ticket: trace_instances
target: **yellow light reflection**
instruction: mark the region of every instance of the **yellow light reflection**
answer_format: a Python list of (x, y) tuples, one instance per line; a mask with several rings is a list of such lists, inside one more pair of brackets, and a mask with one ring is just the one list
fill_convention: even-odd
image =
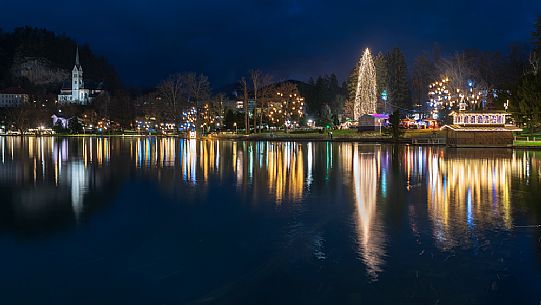
[[(377, 216), (377, 197), (379, 173), (379, 154), (373, 152), (365, 152), (360, 150), (358, 145), (344, 144), (345, 148), (342, 157), (346, 159), (342, 164), (348, 164), (348, 160), (352, 157), (353, 175), (353, 187), (356, 212), (356, 221), (358, 249), (361, 259), (365, 263), (368, 273), (373, 279), (377, 279), (378, 273), (382, 271), (382, 268), (385, 262), (385, 237), (380, 222)], [(352, 153), (348, 154), (352, 145), (353, 146)]]
[(516, 163), (510, 158), (494, 156), (480, 157), (464, 156), (448, 154), (446, 156), (432, 155), (427, 160), (428, 169), (427, 202), (427, 208), (433, 224), (433, 235), (437, 245), (443, 249), (450, 249), (464, 242), (460, 239), (465, 236), (466, 232), (475, 228), (500, 227), (507, 229), (512, 229), (511, 198), (511, 179)]

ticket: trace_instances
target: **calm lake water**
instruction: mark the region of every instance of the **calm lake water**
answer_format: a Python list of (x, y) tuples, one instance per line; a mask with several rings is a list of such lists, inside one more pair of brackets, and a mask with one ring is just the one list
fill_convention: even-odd
[(314, 142), (244, 142), (155, 138), (60, 138), (0, 137), (0, 304), (535, 304), (541, 303), (541, 228), (523, 227), (541, 224), (541, 151), (473, 149), (453, 150), (440, 147), (426, 147)]

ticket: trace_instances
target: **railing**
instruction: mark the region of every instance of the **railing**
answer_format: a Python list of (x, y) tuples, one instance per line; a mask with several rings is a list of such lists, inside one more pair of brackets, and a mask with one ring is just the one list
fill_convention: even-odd
[(541, 147), (541, 137), (539, 136), (515, 136), (514, 138), (513, 145), (516, 147)]
[(541, 137), (531, 136), (533, 137), (527, 136), (514, 136), (514, 141), (527, 142), (534, 142), (541, 141)]
[(417, 145), (445, 145), (446, 143), (446, 138), (412, 138), (412, 144)]

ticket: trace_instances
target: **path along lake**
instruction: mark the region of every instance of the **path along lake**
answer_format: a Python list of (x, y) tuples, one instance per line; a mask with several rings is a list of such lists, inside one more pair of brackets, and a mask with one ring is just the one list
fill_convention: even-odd
[(541, 151), (494, 149), (449, 149), (444, 147), (318, 142), (268, 142), (188, 140), (174, 138), (0, 137), (0, 304), (536, 304), (541, 302), (541, 228), (533, 227), (541, 223)]

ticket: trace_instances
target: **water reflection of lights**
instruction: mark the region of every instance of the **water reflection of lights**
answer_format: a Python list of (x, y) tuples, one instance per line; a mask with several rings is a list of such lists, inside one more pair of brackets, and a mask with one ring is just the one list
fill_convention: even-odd
[(2, 157), (2, 167), (0, 182), (5, 183), (16, 182), (20, 189), (14, 199), (18, 205), (17, 209), (32, 214), (39, 210), (45, 209), (49, 206), (59, 204), (63, 199), (71, 204), (74, 215), (78, 218), (83, 208), (84, 197), (89, 191), (89, 187), (99, 180), (99, 176), (92, 175), (87, 167), (94, 160), (93, 166), (102, 167), (108, 163), (110, 154), (109, 139), (105, 138), (89, 138), (73, 139), (77, 147), (72, 153), (70, 149), (68, 138), (44, 137), (0, 137), (0, 153)]
[(197, 174), (196, 168), (197, 164), (197, 143), (195, 139), (189, 139), (191, 140), (181, 141), (181, 169), (183, 176), (183, 180), (188, 182), (194, 183), (196, 182)]
[[(365, 152), (360, 150), (358, 145), (353, 145), (352, 154), (346, 153), (341, 156), (346, 159), (342, 164), (347, 164), (349, 159), (352, 158), (353, 174), (353, 185), (356, 213), (356, 222), (359, 251), (362, 261), (366, 264), (367, 272), (373, 280), (377, 279), (378, 273), (382, 271), (384, 263), (385, 250), (384, 246), (385, 238), (381, 225), (377, 217), (376, 205), (380, 167), (380, 149), (370, 152)], [(346, 152), (350, 149), (345, 149)]]
[[(217, 179), (221, 184), (234, 183), (241, 194), (253, 196), (253, 203), (266, 198), (279, 204), (302, 201), (308, 192), (321, 192), (310, 188), (316, 180), (320, 186), (333, 187), (331, 183), (345, 183), (352, 192), (355, 203), (355, 225), (360, 259), (364, 262), (372, 275), (377, 275), (385, 263), (385, 239), (382, 220), (378, 219), (379, 210), (376, 202), (384, 202), (392, 196), (391, 190), (399, 188), (407, 180), (408, 196), (427, 196), (426, 207), (410, 202), (410, 221), (415, 228), (420, 209), (427, 209), (431, 222), (432, 234), (439, 248), (447, 249), (463, 243), (464, 235), (478, 228), (498, 226), (509, 230), (513, 224), (511, 182), (515, 176), (522, 184), (539, 183), (541, 166), (537, 152), (508, 151), (502, 155), (487, 156), (484, 150), (478, 157), (433, 147), (401, 147), (397, 156), (400, 171), (390, 170), (391, 158), (394, 148), (388, 146), (322, 143), (223, 141), (148, 137), (134, 138), (108, 138), (0, 137), (0, 183), (27, 186), (36, 189), (54, 186), (69, 198), (74, 214), (79, 215), (83, 209), (84, 198), (98, 183), (111, 164), (122, 164), (148, 174), (162, 183), (208, 184)], [(338, 163), (333, 165), (333, 157)]]
[(267, 183), (270, 194), (274, 195), (277, 203), (281, 203), (284, 198), (294, 201), (301, 200), (304, 188), (304, 167), (302, 145), (294, 143), (279, 143), (271, 144), (267, 149)]
[(479, 158), (472, 157), (466, 158), (447, 153), (444, 159), (434, 155), (426, 160), (429, 170), (427, 174), (427, 207), (433, 223), (433, 235), (437, 245), (443, 249), (449, 249), (463, 243), (468, 231), (474, 230), (476, 226), (482, 228), (491, 227), (501, 227), (505, 229), (511, 229), (512, 225), (511, 202), (511, 178), (513, 174), (513, 168), (521, 168), (510, 158), (494, 156)]
[(313, 181), (313, 177), (314, 157), (314, 153), (313, 144), (314, 143), (311, 142), (307, 143), (307, 171), (306, 182), (307, 186), (311, 185)]
[[(160, 138), (141, 138), (135, 140), (135, 145), (130, 144), (131, 155), (134, 159), (136, 168), (141, 168), (145, 170), (155, 171), (164, 168), (174, 168), (178, 166), (180, 170), (182, 181), (188, 182), (194, 184), (207, 181), (210, 177), (210, 175), (218, 172), (223, 161), (221, 157), (222, 142), (192, 139)], [(237, 164), (242, 167), (242, 161)], [(236, 166), (236, 161), (232, 163)]]

